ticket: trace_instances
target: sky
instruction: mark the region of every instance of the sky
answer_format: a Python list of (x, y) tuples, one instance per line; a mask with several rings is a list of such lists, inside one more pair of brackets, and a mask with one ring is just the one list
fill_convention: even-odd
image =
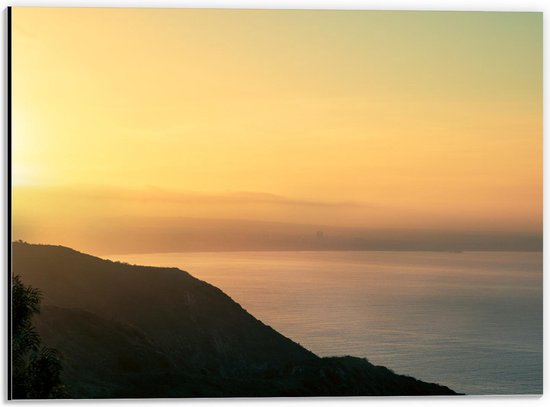
[[(167, 242), (186, 225), (170, 219), (221, 219), (313, 225), (370, 230), (438, 231), (452, 233), (504, 233), (510, 236), (542, 236), (542, 13), (249, 10), (18, 8), (12, 10), (12, 121), (13, 238), (92, 250), (117, 252), (117, 241), (109, 240), (110, 249), (98, 243), (109, 233), (125, 235), (129, 223), (150, 225), (131, 233), (148, 235), (158, 219)], [(140, 252), (147, 244), (146, 239), (134, 248)]]

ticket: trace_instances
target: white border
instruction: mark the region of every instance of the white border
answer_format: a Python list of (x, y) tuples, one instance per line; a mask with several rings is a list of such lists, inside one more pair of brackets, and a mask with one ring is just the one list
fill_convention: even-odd
[[(0, 302), (3, 306), (0, 321), (2, 327), (0, 360), (2, 364), (0, 390), (2, 404), (6, 403), (6, 376), (5, 355), (7, 347), (6, 328), (7, 324), (6, 311), (6, 233), (6, 167), (5, 154), (6, 142), (6, 61), (6, 6), (66, 6), (89, 7), (155, 7), (174, 8), (178, 7), (203, 8), (260, 8), (283, 9), (359, 9), (382, 10), (452, 10), (475, 11), (539, 11), (546, 12), (549, 8), (547, 0), (445, 0), (388, 0), (384, 1), (354, 0), (193, 0), (176, 0), (142, 1), (128, 0), (70, 1), (66, 0), (48, 1), (41, 0), (25, 1), (9, 1), (1, 0), (2, 9), (2, 29), (0, 34), (3, 53), (2, 76), (2, 133), (2, 152), (0, 156), (3, 196), (1, 203), (2, 237), (0, 241), (0, 255), (3, 273), (0, 279)], [(378, 398), (256, 399), (192, 400), (188, 399), (153, 401), (144, 400), (136, 401), (51, 401), (33, 402), (23, 401), (10, 403), (23, 403), (33, 405), (45, 403), (70, 405), (83, 403), (90, 406), (99, 406), (105, 403), (143, 406), (179, 403), (196, 406), (211, 406), (223, 404), (256, 406), (268, 404), (273, 406), (290, 407), (309, 405), (359, 405), (364, 403), (389, 406), (434, 406), (438, 405), (495, 406), (503, 407), (514, 406), (528, 406), (543, 403), (547, 404), (549, 398), (547, 345), (548, 300), (544, 299), (544, 335), (545, 339), (544, 366), (544, 397), (514, 397), (508, 396), (488, 397), (434, 398)], [(547, 275), (546, 258), (548, 245), (545, 238), (544, 245), (544, 268)], [(548, 36), (545, 28), (544, 33), (544, 55), (548, 49), (547, 42)], [(548, 277), (544, 277), (544, 291), (548, 292)], [(544, 118), (548, 117), (548, 107), (544, 105)], [(548, 165), (544, 164), (545, 186)], [(549, 73), (545, 63), (544, 75)], [(545, 101), (547, 93), (545, 84), (544, 89)], [(545, 12), (544, 26), (547, 20)], [(547, 151), (546, 142), (543, 150)]]
[(103, 0), (95, 1), (83, 0), (79, 1), (61, 0), (54, 1), (33, 0), (29, 1), (2, 1), (3, 8), (8, 5), (17, 6), (56, 6), (91, 7), (145, 7), (182, 8), (186, 7), (197, 8), (257, 8), (290, 9), (337, 9), (402, 10), (454, 10), (477, 11), (543, 11), (546, 7), (544, 0), (474, 0), (467, 1), (463, 0), (391, 0), (380, 1), (370, 0), (201, 0), (161, 0), (157, 1), (137, 0)]

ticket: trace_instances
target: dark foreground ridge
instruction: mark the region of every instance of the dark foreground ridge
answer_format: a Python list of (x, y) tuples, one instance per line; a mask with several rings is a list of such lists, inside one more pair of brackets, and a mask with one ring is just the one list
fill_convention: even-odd
[(24, 283), (41, 290), (43, 294), (42, 309), (34, 321), (45, 345), (61, 351), (63, 368), (62, 379), (70, 398), (143, 398), (280, 396), (457, 395), (449, 388), (397, 374), (384, 367), (372, 365), (365, 359), (346, 357), (321, 358), (256, 319), (219, 289), (178, 269), (137, 266), (101, 259), (59, 246), (35, 245), (18, 242), (13, 244), (13, 274), (21, 276)]

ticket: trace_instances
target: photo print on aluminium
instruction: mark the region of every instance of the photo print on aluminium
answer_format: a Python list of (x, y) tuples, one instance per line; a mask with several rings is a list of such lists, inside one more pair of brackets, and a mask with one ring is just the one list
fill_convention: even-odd
[(371, 396), (542, 394), (542, 12), (473, 12), (16, 7), (8, 9), (9, 33), (11, 180), (9, 399), (36, 399)]

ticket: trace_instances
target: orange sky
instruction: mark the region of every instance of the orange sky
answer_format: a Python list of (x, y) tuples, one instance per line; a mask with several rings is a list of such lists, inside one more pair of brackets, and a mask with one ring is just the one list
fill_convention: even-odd
[[(13, 197), (14, 237), (79, 246), (94, 223), (109, 216), (221, 218), (369, 227), (542, 233), (542, 13), (403, 12), (14, 8), (12, 69), (13, 75)], [(64, 227), (80, 228), (81, 232), (67, 235)]]

